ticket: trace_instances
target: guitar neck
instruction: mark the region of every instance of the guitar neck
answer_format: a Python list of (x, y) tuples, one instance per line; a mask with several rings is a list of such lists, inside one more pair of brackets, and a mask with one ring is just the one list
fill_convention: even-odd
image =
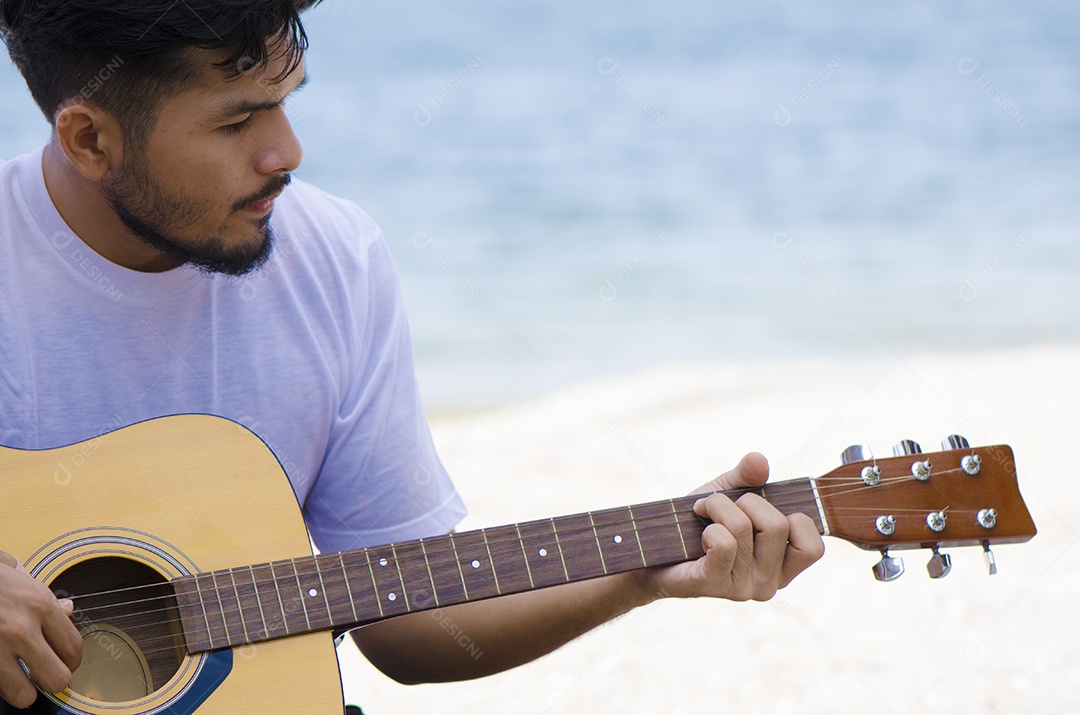
[[(188, 651), (192, 654), (325, 630), (344, 630), (391, 617), (639, 569), (693, 560), (702, 556), (701, 535), (708, 522), (692, 512), (697, 495), (372, 547), (202, 573), (173, 580)], [(805, 513), (824, 531), (811, 479), (796, 479), (756, 488), (725, 491), (732, 499), (753, 490), (786, 514)]]

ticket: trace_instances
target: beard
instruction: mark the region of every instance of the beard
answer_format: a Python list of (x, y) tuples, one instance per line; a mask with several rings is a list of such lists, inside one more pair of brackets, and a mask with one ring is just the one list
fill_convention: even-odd
[[(171, 193), (151, 177), (141, 157), (136, 156), (129, 161), (126, 157), (116, 174), (102, 182), (103, 194), (120, 220), (129, 231), (146, 244), (181, 264), (191, 265), (208, 274), (219, 273), (234, 276), (241, 276), (255, 271), (265, 264), (272, 252), (274, 238), (268, 214), (254, 224), (252, 235), (244, 240), (230, 242), (221, 233), (183, 239), (177, 237), (177, 231), (196, 224), (210, 206), (210, 202), (175, 192)], [(271, 180), (261, 191), (234, 203), (233, 210), (238, 211), (251, 204), (276, 194), (291, 182), (291, 175), (283, 174)]]

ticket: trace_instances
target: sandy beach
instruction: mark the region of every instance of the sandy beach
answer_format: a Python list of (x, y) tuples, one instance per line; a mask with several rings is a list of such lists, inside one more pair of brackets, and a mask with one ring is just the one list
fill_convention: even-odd
[(953, 549), (953, 573), (935, 582), (925, 575), (926, 551), (903, 551), (908, 572), (895, 583), (876, 583), (870, 570), (878, 555), (830, 537), (825, 557), (769, 603), (738, 603), (704, 600), (659, 602), (596, 630), (544, 659), (502, 675), (462, 684), (405, 687), (382, 677), (349, 645), (340, 648), (347, 701), (362, 705), (368, 715), (407, 712), (443, 713), (724, 712), (795, 713), (1046, 713), (1071, 711), (1080, 682), (1080, 648), (1071, 636), (1080, 630), (1078, 558), (1080, 487), (1071, 470), (1060, 468), (1078, 424), (1080, 347), (1047, 346), (961, 356), (909, 355), (869, 363), (832, 361), (746, 365), (683, 365), (582, 384), (524, 404), (434, 420), (435, 439), (471, 510), (462, 530), (680, 495), (734, 464), (745, 451), (758, 450), (770, 457), (774, 479), (820, 475), (838, 466), (841, 449), (858, 442), (887, 457), (894, 442), (909, 437), (934, 452), (943, 436), (961, 432), (975, 445), (1007, 443), (1015, 450), (1020, 486), (1040, 533), (1029, 543), (995, 548), (1000, 573), (989, 577), (979, 548)]

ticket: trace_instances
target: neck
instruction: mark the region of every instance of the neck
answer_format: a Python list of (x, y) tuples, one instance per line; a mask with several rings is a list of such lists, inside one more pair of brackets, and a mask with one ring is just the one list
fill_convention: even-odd
[(128, 269), (144, 272), (162, 272), (177, 267), (177, 263), (141, 241), (124, 226), (104, 195), (100, 181), (92, 180), (78, 171), (54, 140), (46, 146), (43, 155), (42, 166), (46, 188), (52, 202), (63, 220), (86, 245), (107, 260)]
[[(178, 579), (173, 582), (189, 653), (201, 652), (323, 630), (342, 631), (390, 617), (639, 569), (697, 559), (702, 556), (701, 535), (708, 522), (693, 512), (693, 504), (703, 495), (698, 495), (355, 550), (216, 571)], [(724, 492), (734, 498), (752, 490), (759, 493), (785, 514), (806, 513), (824, 531), (812, 484), (809, 478), (771, 484), (758, 489), (741, 489)]]

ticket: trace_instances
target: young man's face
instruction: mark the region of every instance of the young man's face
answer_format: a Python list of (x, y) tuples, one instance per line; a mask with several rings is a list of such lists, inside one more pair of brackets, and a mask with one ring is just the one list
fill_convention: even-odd
[[(276, 58), (265, 67), (256, 67), (233, 80), (208, 66), (208, 82), (163, 102), (152, 133), (140, 151), (126, 151), (120, 167), (110, 172), (101, 185), (113, 209), (132, 233), (172, 258), (212, 271), (238, 275), (254, 270), (269, 256), (272, 240), (268, 225), (274, 199), (290, 180), (289, 173), (299, 166), (303, 153), (282, 107), (285, 97), (300, 86), (305, 75), (303, 62), (279, 83), (270, 81), (284, 68), (284, 59)], [(216, 59), (214, 53), (199, 51), (209, 64)]]

